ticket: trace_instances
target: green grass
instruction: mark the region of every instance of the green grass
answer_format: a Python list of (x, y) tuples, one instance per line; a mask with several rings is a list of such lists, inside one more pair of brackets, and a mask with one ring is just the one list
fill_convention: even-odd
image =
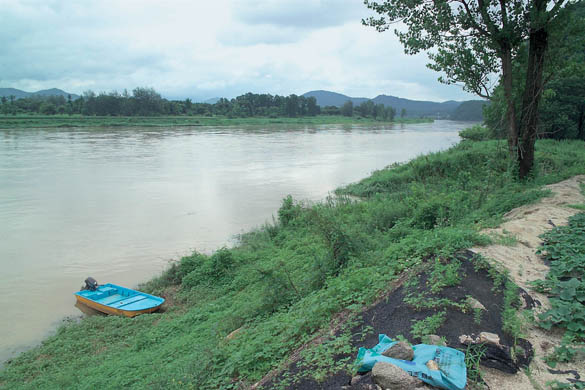
[[(222, 249), (210, 256), (195, 253), (174, 264), (164, 273), (141, 287), (145, 291), (170, 296), (175, 303), (167, 312), (140, 316), (133, 319), (95, 316), (63, 326), (39, 346), (22, 354), (0, 372), (0, 388), (44, 389), (63, 388), (157, 388), (230, 389), (245, 388), (285, 361), (289, 353), (308, 342), (319, 332), (324, 332), (335, 315), (345, 309), (354, 311), (371, 302), (400, 274), (437, 258), (446, 258), (459, 249), (488, 243), (490, 239), (477, 233), (483, 227), (496, 225), (511, 208), (535, 201), (549, 194), (540, 187), (585, 172), (584, 142), (538, 141), (536, 151), (537, 175), (528, 182), (516, 183), (507, 158), (506, 146), (496, 141), (462, 142), (448, 151), (422, 156), (406, 164), (392, 166), (337, 192), (362, 197), (360, 202), (344, 196), (309, 205), (285, 198), (276, 222), (242, 235), (239, 246), (229, 249)], [(331, 352), (344, 348), (335, 340), (329, 340), (329, 347), (310, 351), (304, 358), (316, 368), (315, 375), (322, 379), (329, 369), (318, 362), (320, 358), (331, 362)], [(453, 278), (441, 279), (437, 274), (436, 284), (453, 283)], [(233, 339), (227, 340), (225, 336), (237, 329), (241, 329)], [(440, 268), (444, 264), (428, 264)]]
[(370, 118), (320, 115), (319, 116), (290, 118), (286, 117), (274, 118), (263, 117), (241, 118), (230, 118), (222, 116), (195, 116), (125, 117), (106, 116), (56, 115), (49, 116), (37, 115), (0, 115), (0, 129), (50, 128), (85, 127), (127, 127), (131, 126), (150, 127), (158, 127), (181, 126), (187, 127), (196, 126), (229, 126), (293, 124), (306, 125), (337, 124), (369, 124), (416, 123), (427, 123), (433, 121), (429, 119), (405, 119), (397, 118), (394, 122), (380, 121)]

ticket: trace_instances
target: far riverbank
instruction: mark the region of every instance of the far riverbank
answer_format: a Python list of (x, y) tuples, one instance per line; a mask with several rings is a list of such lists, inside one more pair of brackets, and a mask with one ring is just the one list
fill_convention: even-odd
[(43, 116), (39, 115), (17, 116), (0, 116), (0, 129), (52, 128), (85, 127), (139, 127), (209, 126), (272, 125), (279, 124), (302, 125), (324, 125), (331, 124), (366, 125), (377, 124), (381, 125), (402, 124), (433, 123), (433, 119), (425, 118), (397, 118), (393, 121), (384, 121), (371, 118), (321, 115), (302, 117), (281, 117), (273, 118), (265, 117), (231, 118), (223, 116), (160, 116), (156, 117), (138, 116), (101, 116), (61, 115)]

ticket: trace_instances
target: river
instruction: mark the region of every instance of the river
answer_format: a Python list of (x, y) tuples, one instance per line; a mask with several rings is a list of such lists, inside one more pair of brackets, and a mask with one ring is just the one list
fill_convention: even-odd
[(291, 194), (295, 199), (317, 201), (324, 198), (337, 187), (356, 181), (394, 162), (406, 161), (423, 153), (445, 149), (459, 141), (458, 132), (471, 124), (463, 122), (437, 121), (433, 123), (401, 125), (335, 125), (303, 126), (289, 125), (233, 127), (105, 128), (33, 129), (0, 130), (0, 336), (0, 362), (37, 343), (56, 329), (64, 317), (80, 315), (73, 295), (88, 275), (103, 283), (110, 282), (131, 287), (160, 273), (170, 261), (196, 250), (209, 253), (220, 246), (233, 244), (235, 235), (270, 221), (286, 195)]

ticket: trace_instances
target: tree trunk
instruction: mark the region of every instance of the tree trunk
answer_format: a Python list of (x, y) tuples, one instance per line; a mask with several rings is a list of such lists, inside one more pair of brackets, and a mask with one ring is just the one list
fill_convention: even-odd
[(502, 45), (502, 53), (501, 57), (502, 65), (502, 72), (504, 92), (506, 104), (505, 127), (507, 132), (507, 136), (509, 151), (512, 156), (517, 153), (518, 139), (515, 104), (512, 93), (513, 87), (511, 50), (510, 45), (504, 44), (506, 45)]
[[(539, 25), (530, 29), (529, 42), (529, 49), (526, 80), (522, 103), (521, 119), (519, 129), (519, 142), (517, 154), (517, 160), (519, 171), (519, 179), (526, 179), (532, 170), (534, 162), (534, 148), (537, 135), (538, 125), (538, 110), (543, 88), (543, 79), (544, 59), (548, 43), (548, 33), (545, 25)], [(544, 11), (540, 9), (539, 5), (546, 2), (536, 0), (535, 5), (537, 13)]]
[(585, 140), (585, 133), (584, 129), (585, 121), (585, 105), (581, 105), (580, 108), (580, 112), (578, 122), (578, 126), (577, 139), (584, 140)]

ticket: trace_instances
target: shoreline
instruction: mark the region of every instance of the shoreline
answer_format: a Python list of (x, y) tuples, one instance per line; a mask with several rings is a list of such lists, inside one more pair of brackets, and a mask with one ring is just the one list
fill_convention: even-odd
[(435, 122), (429, 118), (397, 118), (393, 121), (382, 121), (371, 118), (335, 116), (322, 115), (309, 117), (280, 117), (276, 118), (262, 117), (239, 118), (195, 116), (127, 117), (97, 116), (69, 116), (65, 115), (45, 116), (16, 116), (0, 115), (0, 129), (43, 128), (95, 127), (188, 127), (211, 126), (234, 126), (257, 125), (326, 125), (330, 124), (365, 125), (383, 125), (429, 123)]

